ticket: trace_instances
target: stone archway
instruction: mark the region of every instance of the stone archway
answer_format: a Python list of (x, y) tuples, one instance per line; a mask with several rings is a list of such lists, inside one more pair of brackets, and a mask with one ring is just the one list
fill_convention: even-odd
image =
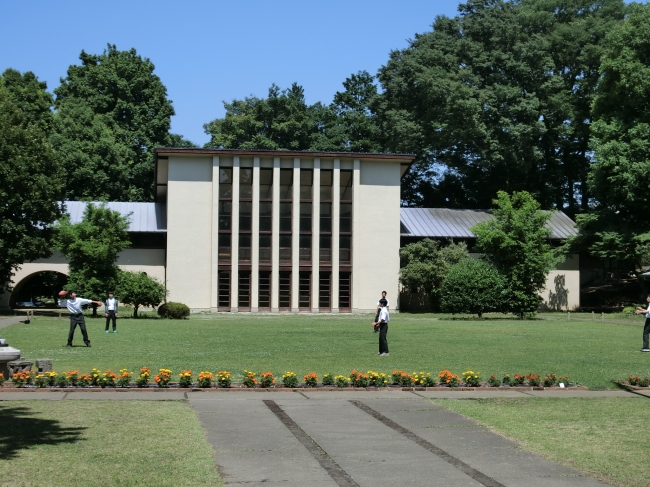
[(30, 302), (36, 304), (41, 301), (47, 308), (51, 305), (56, 307), (57, 298), (57, 294), (67, 282), (67, 275), (58, 271), (49, 270), (38, 271), (26, 276), (14, 285), (9, 297), (9, 307), (22, 307), (19, 303)]

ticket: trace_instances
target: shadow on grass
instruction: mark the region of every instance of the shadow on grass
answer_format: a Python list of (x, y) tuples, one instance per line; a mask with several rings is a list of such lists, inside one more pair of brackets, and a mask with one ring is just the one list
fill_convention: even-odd
[(61, 427), (60, 421), (35, 417), (35, 413), (30, 408), (19, 406), (0, 406), (0, 454), (0, 459), (9, 460), (16, 457), (21, 450), (40, 445), (56, 445), (62, 443), (74, 443), (78, 441), (83, 441), (82, 434), (86, 427)]

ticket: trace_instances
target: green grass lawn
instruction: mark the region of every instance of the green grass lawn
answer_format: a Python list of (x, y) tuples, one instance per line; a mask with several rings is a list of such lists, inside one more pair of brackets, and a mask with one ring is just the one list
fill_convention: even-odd
[(454, 400), (433, 400), (436, 404), (441, 404), (464, 415), (474, 418), (494, 431), (522, 443), (525, 449), (541, 454), (549, 459), (577, 469), (590, 476), (601, 479), (610, 484), (625, 487), (643, 487), (648, 485), (647, 460), (650, 447), (650, 437), (647, 433), (648, 400), (640, 397), (624, 398), (541, 398)]
[(118, 370), (124, 368), (134, 371), (145, 365), (156, 371), (161, 367), (173, 369), (175, 381), (179, 372), (186, 367), (194, 371), (228, 369), (238, 380), (243, 369), (281, 373), (291, 370), (301, 376), (308, 372), (346, 374), (353, 368), (389, 372), (396, 368), (436, 373), (446, 368), (458, 374), (469, 369), (480, 372), (485, 380), (490, 374), (517, 373), (561, 374), (590, 387), (612, 387), (611, 380), (625, 378), (631, 373), (650, 377), (650, 354), (639, 353), (642, 331), (641, 320), (620, 324), (558, 319), (522, 321), (509, 319), (461, 320), (442, 315), (411, 314), (394, 314), (391, 318), (388, 337), (390, 357), (376, 357), (378, 336), (372, 332), (370, 315), (221, 315), (199, 314), (182, 321), (151, 319), (118, 319), (118, 334), (104, 334), (104, 319), (86, 319), (93, 348), (85, 348), (78, 328), (73, 349), (65, 348), (69, 320), (36, 316), (30, 325), (18, 324), (0, 330), (0, 335), (29, 359), (50, 358), (54, 360), (54, 369), (59, 372), (75, 369), (88, 373), (93, 368)]
[(179, 401), (150, 402), (138, 401), (31, 401), (0, 402), (0, 485), (23, 487), (38, 486), (152, 486), (218, 486), (222, 484), (213, 462), (211, 449), (195, 414), (187, 403)]

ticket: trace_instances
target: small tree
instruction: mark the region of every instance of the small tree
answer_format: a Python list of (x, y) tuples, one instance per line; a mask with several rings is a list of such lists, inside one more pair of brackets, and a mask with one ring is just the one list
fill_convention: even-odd
[(156, 307), (164, 300), (167, 295), (167, 290), (159, 281), (143, 272), (120, 271), (117, 289), (119, 298), (122, 303), (134, 306), (134, 317), (138, 317), (138, 308), (141, 306), (147, 306)]
[(400, 255), (401, 259), (400, 280), (406, 291), (414, 293), (423, 293), (429, 297), (433, 308), (437, 307), (439, 291), (443, 281), (451, 266), (464, 259), (470, 258), (465, 243), (450, 243), (442, 248), (438, 241), (427, 239), (407, 245), (400, 249)]
[(524, 314), (534, 314), (540, 306), (542, 299), (539, 293), (544, 289), (549, 271), (560, 261), (559, 252), (552, 248), (549, 239), (552, 231), (545, 225), (551, 216), (550, 212), (541, 211), (538, 202), (527, 192), (515, 192), (511, 195), (499, 190), (496, 198), (493, 202), (495, 206), (493, 213), (496, 218), (475, 225), (471, 230), (477, 237), (476, 249), (506, 277), (510, 295), (510, 310), (523, 318)]
[[(85, 208), (82, 221), (76, 224), (72, 224), (67, 214), (56, 225), (55, 243), (56, 247), (63, 255), (69, 259), (69, 279), (67, 288), (76, 291), (79, 295), (89, 299), (102, 300), (108, 291), (116, 288), (119, 269), (115, 263), (119, 252), (131, 245), (127, 231), (129, 218), (107, 208), (105, 204), (96, 206), (90, 202)], [(93, 304), (93, 316), (96, 316), (96, 306)]]
[(495, 266), (485, 261), (470, 258), (461, 261), (451, 267), (442, 285), (440, 295), (441, 311), (449, 313), (474, 313), (481, 317), (484, 312), (507, 311), (509, 306), (508, 297), (508, 287), (506, 278), (499, 272)]

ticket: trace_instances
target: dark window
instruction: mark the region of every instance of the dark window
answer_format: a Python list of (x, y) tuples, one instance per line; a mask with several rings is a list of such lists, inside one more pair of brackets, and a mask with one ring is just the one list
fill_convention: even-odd
[(291, 272), (279, 272), (279, 310), (289, 310), (291, 306)]
[(270, 310), (271, 302), (271, 273), (262, 271), (259, 274), (259, 285), (258, 283), (259, 293), (258, 306), (260, 311), (265, 311)]
[(332, 203), (320, 203), (320, 233), (330, 233), (332, 230), (332, 223), (331, 225), (332, 217)]
[(251, 259), (251, 233), (243, 233), (239, 235), (239, 261), (249, 262)]
[(300, 202), (300, 232), (311, 232), (312, 222), (312, 206), (313, 206), (311, 202)]
[(259, 239), (259, 258), (260, 262), (270, 262), (272, 257), (271, 251), (272, 245), (272, 238), (271, 234), (260, 234)]
[(319, 272), (319, 308), (322, 310), (329, 310), (331, 307), (331, 282), (330, 284), (331, 272)]
[(250, 310), (251, 275), (250, 271), (239, 271), (238, 286), (238, 310)]
[(280, 169), (280, 200), (292, 200), (293, 182), (293, 169)]
[(305, 262), (311, 262), (312, 252), (312, 239), (311, 235), (300, 235), (299, 240), (299, 257), (300, 261)]
[(349, 263), (351, 259), (351, 237), (348, 235), (340, 235), (339, 240), (339, 259), (341, 263)]
[(252, 199), (253, 174), (253, 168), (240, 168), (240, 193), (239, 195), (240, 199)]
[(225, 201), (219, 201), (219, 208), (218, 212), (219, 222), (219, 230), (231, 230), (231, 224), (232, 202), (227, 200)]
[(320, 256), (319, 260), (323, 263), (327, 263), (331, 262), (331, 235), (320, 235)]
[(273, 169), (260, 169), (260, 200), (272, 200), (273, 176)]
[(352, 201), (352, 171), (348, 170), (340, 170), (340, 201)]
[(220, 168), (219, 191), (219, 199), (227, 199), (232, 198), (232, 168)]
[(292, 232), (292, 203), (280, 203), (280, 232)]
[(260, 214), (259, 218), (260, 218), (259, 224), (261, 232), (272, 232), (272, 202), (260, 202)]
[(299, 309), (304, 310), (310, 310), (311, 304), (311, 272), (299, 272)]
[(218, 260), (230, 261), (231, 255), (231, 233), (220, 233), (218, 239), (219, 244), (218, 247)]
[(251, 231), (252, 215), (252, 202), (248, 201), (243, 201), (245, 202), (240, 202), (239, 229), (241, 231)]
[(339, 311), (351, 311), (351, 274), (348, 272), (344, 272), (339, 274)]
[(351, 233), (352, 227), (351, 218), (352, 220), (352, 205), (348, 203), (345, 204), (341, 203), (340, 206), (340, 233)]
[(320, 170), (320, 201), (332, 201), (332, 192), (333, 174), (333, 170)]
[(226, 271), (218, 271), (218, 308), (221, 310), (230, 310), (230, 272)]
[(312, 198), (313, 174), (313, 170), (300, 170), (300, 200), (311, 200)]
[(279, 258), (280, 262), (286, 263), (290, 263), (292, 259), (292, 252), (291, 248), (292, 240), (292, 235), (290, 234), (285, 235), (284, 233), (279, 236)]

